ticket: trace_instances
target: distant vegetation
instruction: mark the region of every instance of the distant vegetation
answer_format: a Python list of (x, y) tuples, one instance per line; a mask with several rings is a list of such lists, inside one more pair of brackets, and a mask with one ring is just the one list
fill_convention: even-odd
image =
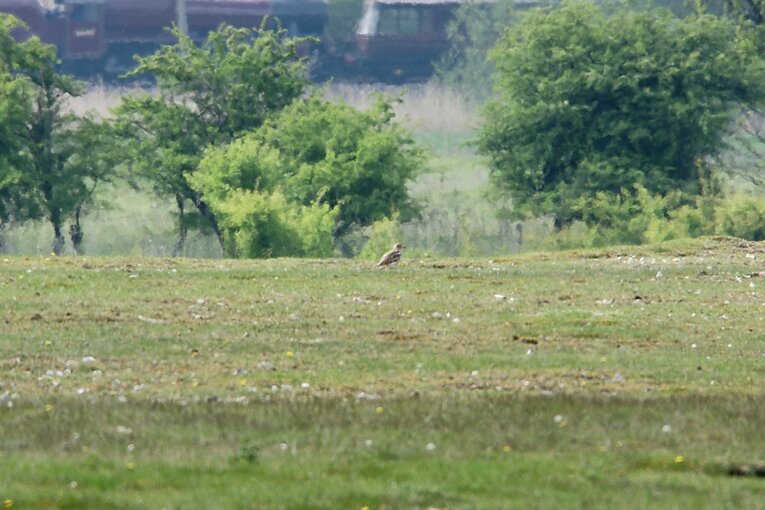
[[(625, 234), (618, 242), (642, 242), (645, 226), (654, 216), (667, 218), (685, 205), (700, 209), (720, 196), (714, 160), (723, 147), (723, 139), (735, 116), (734, 104), (753, 108), (765, 102), (765, 63), (758, 47), (758, 33), (753, 27), (738, 24), (725, 17), (698, 15), (681, 18), (659, 9), (636, 12), (628, 9), (605, 10), (589, 2), (567, 1), (554, 10), (529, 12), (515, 29), (505, 33), (491, 55), (496, 64), (496, 98), (489, 103), (479, 142), (480, 151), (490, 157), (493, 182), (511, 197), (518, 217), (550, 214), (560, 229), (579, 219), (587, 225)], [(662, 202), (658, 209), (648, 204), (653, 200)]]
[[(13, 21), (3, 17), (5, 66), (0, 74), (0, 118), (0, 240), (8, 253), (44, 253), (52, 252), (259, 257), (278, 256), (365, 256), (399, 237), (415, 255), (490, 255), (526, 250), (647, 242), (717, 233), (761, 240), (765, 201), (759, 198), (765, 150), (763, 39), (758, 0), (710, 6), (715, 16), (678, 8), (682, 18), (649, 5), (630, 9), (571, 1), (541, 11), (509, 2), (468, 3), (459, 10), (452, 34), (454, 46), (440, 66), (438, 85), (410, 85), (408, 89), (377, 87), (390, 95), (377, 97), (371, 87), (332, 85), (320, 89), (309, 83), (299, 49), (303, 41), (280, 31), (221, 28), (199, 46), (177, 33), (178, 42), (138, 61), (134, 75), (152, 75), (157, 86), (146, 92), (132, 90), (109, 93), (109, 107), (94, 115), (77, 100), (85, 86), (53, 71), (49, 49), (35, 40), (17, 44), (10, 36)], [(332, 2), (332, 22), (342, 25), (343, 13), (360, 9), (356, 0)], [(51, 79), (38, 79), (47, 64)]]
[[(137, 186), (149, 182), (154, 192), (176, 204), (178, 216), (176, 255), (183, 252), (188, 230), (191, 226), (212, 232), (226, 255), (251, 257), (286, 256), (328, 256), (334, 253), (335, 238), (395, 213), (408, 220), (416, 211), (405, 186), (422, 168), (423, 159), (409, 134), (395, 125), (390, 105), (381, 97), (368, 113), (318, 99), (308, 83), (305, 60), (297, 55), (304, 38), (287, 36), (285, 30), (249, 30), (222, 26), (199, 45), (175, 29), (176, 44), (164, 46), (152, 55), (138, 59), (131, 76), (150, 75), (156, 82), (156, 92), (124, 97), (111, 117), (89, 132), (102, 132), (101, 146), (85, 146), (85, 134), (79, 135), (80, 146), (71, 146), (65, 137), (72, 129), (64, 122), (85, 122), (72, 113), (63, 113), (62, 105), (67, 96), (75, 95), (76, 82), (53, 71), (53, 50), (34, 39), (18, 45), (10, 36), (13, 19), (3, 14), (6, 53), (20, 55), (5, 72), (6, 79), (18, 81), (38, 95), (21, 102), (41, 106), (28, 112), (29, 122), (19, 114), (7, 122), (14, 126), (32, 125), (29, 145), (8, 149), (9, 156), (29, 154), (30, 167), (42, 175), (59, 173), (37, 183), (23, 164), (10, 160), (4, 167), (9, 204), (4, 223), (36, 219), (28, 202), (46, 209), (54, 228), (53, 253), (62, 254), (64, 242), (61, 226), (65, 220), (73, 221), (72, 242), (78, 252), (84, 235), (79, 219), (84, 198), (70, 198), (74, 170), (93, 186), (104, 177), (95, 170), (120, 167), (124, 176)], [(44, 76), (38, 80), (37, 66), (43, 66)], [(9, 142), (22, 137), (9, 132)], [(209, 154), (202, 173), (200, 163)]]
[(0, 13), (0, 250), (3, 244), (3, 233), (10, 222), (43, 219), (53, 228), (52, 252), (59, 254), (63, 251), (65, 235), (63, 230), (66, 222), (70, 222), (70, 235), (75, 252), (80, 251), (83, 235), (80, 219), (82, 209), (93, 202), (95, 190), (99, 183), (112, 178), (114, 162), (106, 152), (104, 125), (88, 116), (78, 116), (65, 111), (67, 98), (82, 94), (85, 85), (56, 71), (56, 48), (41, 43), (36, 37), (17, 44), (12, 35), (21, 24), (17, 19)]
[[(501, 211), (518, 220), (543, 218), (556, 229), (554, 235), (537, 246), (585, 246), (643, 242), (716, 233), (757, 239), (764, 201), (742, 194), (741, 177), (760, 186), (765, 119), (759, 109), (765, 100), (762, 26), (757, 2), (732, 2), (694, 7), (665, 3), (675, 14), (651, 2), (629, 5), (567, 2), (545, 9), (525, 10), (513, 2), (469, 2), (460, 8), (452, 35), (453, 46), (438, 69), (442, 81), (465, 91), (474, 100), (492, 99), (483, 110), (485, 121), (479, 128), (479, 149), (489, 157), (494, 191), (512, 204)], [(702, 13), (705, 8), (727, 15), (715, 16)], [(517, 224), (520, 240), (525, 222)]]

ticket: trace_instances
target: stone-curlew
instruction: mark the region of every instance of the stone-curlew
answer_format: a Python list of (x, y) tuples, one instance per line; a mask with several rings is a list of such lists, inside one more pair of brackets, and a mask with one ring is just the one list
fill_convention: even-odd
[(380, 260), (377, 264), (378, 267), (387, 266), (393, 265), (399, 262), (401, 258), (403, 247), (402, 243), (396, 243), (391, 250), (384, 254)]

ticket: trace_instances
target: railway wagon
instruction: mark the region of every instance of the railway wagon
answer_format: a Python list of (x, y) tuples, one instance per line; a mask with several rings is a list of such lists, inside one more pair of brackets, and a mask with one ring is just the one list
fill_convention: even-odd
[[(28, 28), (17, 35), (22, 38), (33, 34), (38, 36), (45, 42), (56, 45), (66, 70), (80, 71), (76, 74), (120, 73), (130, 68), (134, 54), (147, 54), (162, 44), (172, 42), (172, 36), (166, 29), (179, 20), (179, 2), (175, 0), (0, 0), (0, 11), (12, 14), (24, 21)], [(294, 35), (321, 35), (327, 22), (326, 0), (185, 0), (183, 4), (189, 35), (199, 41), (222, 23), (240, 27), (258, 27), (266, 17), (279, 23)]]
[[(330, 18), (327, 0), (0, 0), (0, 12), (8, 12), (22, 19), (29, 27), (24, 35), (37, 34), (43, 41), (57, 45), (65, 70), (84, 77), (98, 75), (108, 78), (118, 76), (132, 67), (134, 54), (145, 55), (155, 50), (159, 45), (172, 42), (172, 36), (166, 28), (185, 18), (189, 36), (199, 41), (223, 22), (236, 26), (257, 27), (266, 17), (286, 29), (290, 35), (313, 35), (322, 42), (314, 51), (312, 74), (317, 79), (339, 78), (354, 81), (406, 82), (423, 80), (432, 75), (434, 62), (449, 48), (448, 28), (463, 0), (363, 0), (362, 15), (356, 24), (355, 47), (339, 50), (332, 42), (337, 36)], [(535, 4), (537, 0), (515, 0), (517, 4)], [(478, 0), (489, 3), (495, 0)]]
[(432, 65), (449, 47), (448, 26), (453, 20), (462, 0), (366, 0), (363, 15), (358, 27), (357, 36), (359, 55), (359, 65), (369, 73), (382, 81), (416, 81), (430, 76), (433, 72)]

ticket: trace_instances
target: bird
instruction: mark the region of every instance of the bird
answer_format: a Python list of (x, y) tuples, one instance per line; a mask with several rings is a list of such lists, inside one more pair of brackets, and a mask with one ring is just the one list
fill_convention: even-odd
[(397, 242), (393, 246), (391, 250), (385, 253), (377, 264), (378, 267), (394, 265), (400, 261), (402, 253), (403, 245)]

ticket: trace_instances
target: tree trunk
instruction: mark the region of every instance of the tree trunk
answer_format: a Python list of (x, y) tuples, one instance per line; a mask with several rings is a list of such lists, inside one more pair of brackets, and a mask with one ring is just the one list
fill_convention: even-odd
[(54, 232), (54, 237), (52, 249), (54, 254), (58, 256), (62, 254), (65, 242), (65, 239), (62, 233), (62, 228), (60, 215), (60, 211), (54, 211), (51, 216), (51, 222), (53, 226)]
[(225, 251), (225, 247), (223, 235), (217, 223), (217, 220), (207, 204), (196, 194), (194, 194), (193, 202), (202, 217), (206, 220), (218, 239), (221, 249)]
[(188, 229), (185, 220), (184, 200), (182, 196), (176, 195), (176, 202), (177, 204), (179, 217), (178, 222), (178, 238), (175, 246), (173, 250), (173, 257), (179, 257), (183, 252), (187, 236)]
[(82, 247), (82, 243), (84, 236), (81, 225), (80, 220), (81, 208), (77, 207), (75, 211), (74, 219), (74, 223), (70, 224), (70, 237), (75, 255), (80, 255), (84, 254)]
[(520, 222), (516, 223), (515, 228), (517, 234), (517, 238), (518, 246), (520, 249), (522, 246), (524, 241), (523, 236), (523, 222)]

